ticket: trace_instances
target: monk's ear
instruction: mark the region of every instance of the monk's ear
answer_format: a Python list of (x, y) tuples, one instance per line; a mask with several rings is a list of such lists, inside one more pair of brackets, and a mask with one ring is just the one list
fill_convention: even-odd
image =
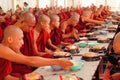
[(41, 25), (44, 25), (44, 22), (40, 22)]
[(8, 37), (8, 42), (11, 43), (13, 42), (13, 38), (12, 37)]
[(50, 23), (54, 25), (56, 23), (54, 21)]

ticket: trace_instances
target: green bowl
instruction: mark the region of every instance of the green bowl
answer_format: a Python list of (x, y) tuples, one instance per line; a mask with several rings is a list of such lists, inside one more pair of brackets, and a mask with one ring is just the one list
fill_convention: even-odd
[(91, 47), (98, 45), (100, 43), (94, 42), (90, 42), (89, 41), (88, 46)]
[(82, 48), (83, 48), (87, 46), (87, 42), (86, 41), (82, 41), (78, 43), (78, 46)]
[(73, 61), (73, 65), (71, 69), (71, 70), (76, 71), (81, 69), (84, 63), (83, 61)]

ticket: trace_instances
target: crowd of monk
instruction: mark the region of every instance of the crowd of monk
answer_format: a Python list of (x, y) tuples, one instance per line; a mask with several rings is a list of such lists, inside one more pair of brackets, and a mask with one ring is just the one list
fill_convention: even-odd
[(59, 47), (62, 45), (63, 46), (68, 45), (80, 40), (80, 36), (83, 36), (89, 31), (96, 25), (104, 24), (107, 22), (103, 21), (108, 18), (113, 12), (110, 11), (110, 7), (101, 5), (98, 7), (94, 6), (96, 5), (90, 5), (92, 6), (86, 8), (82, 7), (83, 8), (77, 7), (79, 8), (67, 7), (69, 8), (53, 7), (51, 8), (47, 7), (43, 9), (35, 8), (29, 8), (29, 10), (28, 11), (24, 11), (21, 7), (17, 6), (15, 11), (14, 13), (10, 10), (5, 13), (1, 8), (0, 11), (0, 43), (1, 41), (0, 48), (0, 80), (18, 80), (23, 76), (26, 74), (31, 73), (37, 67), (45, 66), (50, 65), (58, 65), (62, 67), (64, 69), (70, 69), (72, 65), (72, 64), (69, 60), (65, 59), (52, 59), (55, 50), (56, 51), (61, 51), (63, 50)]

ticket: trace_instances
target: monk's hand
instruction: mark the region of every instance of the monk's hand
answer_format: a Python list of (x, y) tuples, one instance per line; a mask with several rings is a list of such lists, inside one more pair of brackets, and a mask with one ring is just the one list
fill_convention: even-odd
[(73, 64), (70, 60), (64, 58), (60, 58), (59, 61), (59, 67), (60, 65), (63, 69), (67, 70), (70, 70)]
[(57, 48), (55, 51), (63, 51), (61, 48)]

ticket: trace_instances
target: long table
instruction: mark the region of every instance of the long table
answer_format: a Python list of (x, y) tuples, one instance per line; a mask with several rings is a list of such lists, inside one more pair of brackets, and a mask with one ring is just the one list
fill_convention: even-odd
[[(63, 70), (59, 71), (54, 71), (51, 67), (51, 66), (40, 67), (33, 72), (35, 72), (39, 74), (42, 74), (44, 76), (45, 80), (59, 80), (59, 75), (69, 75), (67, 74), (75, 75), (79, 77), (83, 78), (83, 80), (92, 80), (94, 77), (95, 72), (98, 70), (98, 65), (99, 67), (102, 57), (100, 60), (94, 61), (84, 61), (84, 64), (80, 70), (76, 71), (67, 71)], [(87, 48), (80, 48), (80, 54), (87, 52), (89, 52), (89, 47), (85, 47)], [(109, 38), (113, 38), (113, 37), (115, 33), (109, 33), (106, 35), (100, 35), (96, 37), (100, 37), (103, 36), (101, 37), (108, 36)], [(79, 60), (77, 61), (81, 60), (81, 56), (73, 56), (73, 60)], [(110, 43), (100, 43), (100, 45), (103, 45), (107, 48), (109, 44)], [(93, 41), (91, 42), (95, 42), (97, 41)], [(90, 42), (92, 41), (87, 41)]]

